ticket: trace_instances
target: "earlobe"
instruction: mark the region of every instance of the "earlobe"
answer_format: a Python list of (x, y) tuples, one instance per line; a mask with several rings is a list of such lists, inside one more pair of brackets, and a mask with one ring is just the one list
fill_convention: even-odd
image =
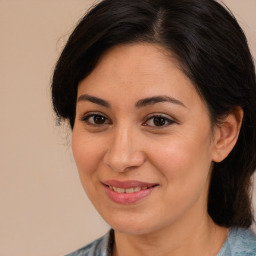
[(239, 107), (237, 107), (231, 111), (228, 115), (224, 117), (220, 124), (216, 125), (214, 133), (214, 147), (213, 151), (212, 160), (215, 162), (220, 162), (224, 160), (232, 150), (234, 147), (237, 141), (242, 123), (243, 117), (243, 110)]

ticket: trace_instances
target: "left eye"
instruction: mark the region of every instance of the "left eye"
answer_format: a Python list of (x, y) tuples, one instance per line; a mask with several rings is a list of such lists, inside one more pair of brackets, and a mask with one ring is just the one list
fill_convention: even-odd
[(160, 116), (153, 116), (146, 120), (146, 122), (142, 125), (146, 125), (156, 127), (165, 127), (171, 124), (175, 123), (176, 122), (164, 116), (158, 115)]

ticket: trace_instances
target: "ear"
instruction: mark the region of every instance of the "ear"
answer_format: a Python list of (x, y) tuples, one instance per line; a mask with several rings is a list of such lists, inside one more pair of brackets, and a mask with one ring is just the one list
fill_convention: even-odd
[(223, 119), (220, 124), (217, 124), (214, 129), (214, 146), (212, 154), (212, 160), (215, 162), (220, 162), (225, 159), (232, 150), (236, 143), (239, 135), (242, 122), (243, 118), (243, 111), (240, 107), (236, 107), (226, 116)]

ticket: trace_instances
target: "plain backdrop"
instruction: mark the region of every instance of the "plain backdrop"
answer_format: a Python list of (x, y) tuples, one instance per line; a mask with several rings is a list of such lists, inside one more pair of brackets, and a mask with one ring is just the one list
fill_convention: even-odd
[[(51, 106), (50, 95), (50, 81), (55, 63), (68, 37), (78, 20), (95, 1), (85, 0), (0, 0), (0, 144), (0, 256), (54, 256), (63, 255), (93, 240), (106, 232), (109, 228), (94, 209), (85, 195), (80, 183), (72, 155), (70, 144), (70, 133), (68, 127), (57, 127)], [(256, 56), (256, 0), (226, 0), (225, 2), (234, 13), (241, 25), (245, 30), (249, 41), (252, 53)], [(254, 190), (254, 206), (256, 195), (256, 190)]]

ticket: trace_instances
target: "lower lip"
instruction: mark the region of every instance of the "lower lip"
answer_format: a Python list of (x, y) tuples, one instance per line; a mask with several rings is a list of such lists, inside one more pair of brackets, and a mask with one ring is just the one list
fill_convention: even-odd
[(108, 187), (105, 187), (105, 189), (106, 193), (111, 200), (116, 203), (126, 205), (134, 204), (149, 196), (151, 193), (156, 187), (152, 187), (147, 189), (141, 190), (137, 192), (129, 193), (118, 193), (112, 190)]

